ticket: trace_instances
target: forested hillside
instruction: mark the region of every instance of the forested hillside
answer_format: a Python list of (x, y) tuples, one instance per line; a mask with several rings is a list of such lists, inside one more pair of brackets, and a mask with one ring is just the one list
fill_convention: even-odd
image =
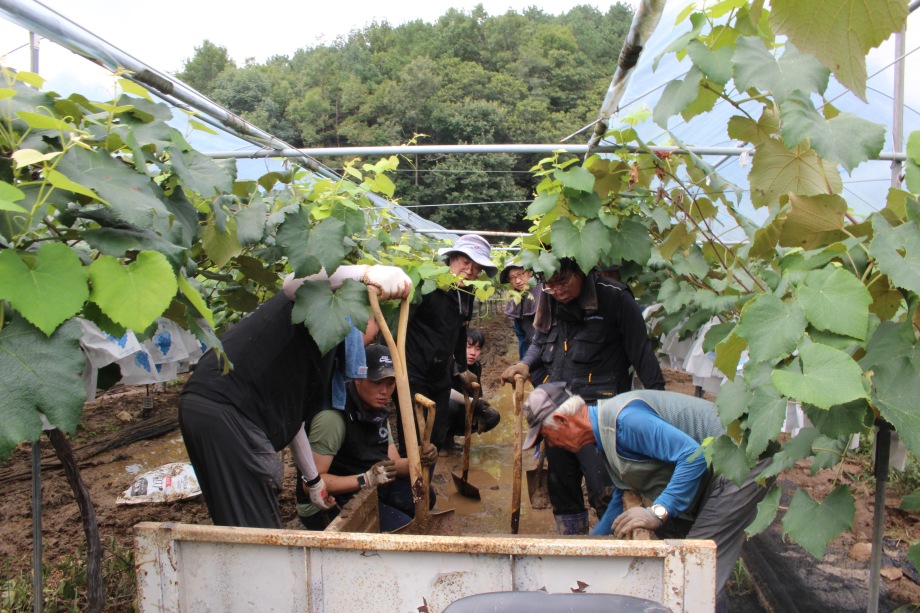
[[(385, 22), (373, 24), (330, 45), (304, 48), (291, 57), (277, 56), (260, 65), (251, 61), (239, 67), (229, 58), (232, 51), (205, 40), (177, 76), (242, 117), (298, 147), (399, 145), (415, 140), (420, 144), (556, 143), (594, 119), (616, 66), (617, 57), (632, 20), (632, 9), (616, 3), (606, 13), (585, 5), (556, 16), (536, 8), (490, 17), (481, 5), (468, 14), (452, 9), (432, 24), (419, 20), (394, 27)], [(434, 155), (403, 160), (395, 191), (403, 205), (527, 200), (535, 188), (529, 170), (536, 161), (534, 156), (484, 155)], [(450, 228), (521, 229), (525, 205), (478, 205), (421, 209), (417, 211)]]

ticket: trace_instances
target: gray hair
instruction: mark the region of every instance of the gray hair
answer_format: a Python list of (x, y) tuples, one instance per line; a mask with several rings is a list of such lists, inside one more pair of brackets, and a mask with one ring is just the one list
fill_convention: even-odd
[(578, 413), (586, 403), (580, 395), (571, 396), (544, 419), (540, 426), (555, 429), (559, 426), (553, 418), (554, 415), (559, 415), (572, 416)]

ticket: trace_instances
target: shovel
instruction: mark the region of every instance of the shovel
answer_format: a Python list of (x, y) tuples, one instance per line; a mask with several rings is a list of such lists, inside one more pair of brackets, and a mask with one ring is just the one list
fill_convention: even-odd
[(516, 374), (513, 401), (514, 454), (514, 460), (512, 484), (511, 529), (511, 534), (518, 534), (520, 521), (521, 495), (522, 443), (522, 406), (524, 390), (524, 381), (522, 376)]
[[(415, 516), (411, 522), (395, 532), (402, 534), (457, 534), (453, 518), (453, 509), (432, 515), (429, 510), (429, 489), (427, 485), (427, 478), (423, 477), (415, 419), (413, 415), (411, 398), (405, 360), (405, 342), (409, 311), (409, 303), (407, 299), (402, 299), (400, 306), (398, 334), (398, 343), (393, 337), (380, 309), (376, 288), (368, 286), (369, 302), (377, 323), (385, 339), (393, 360), (396, 379), (400, 419), (404, 434), (405, 443), (413, 501), (415, 505)], [(433, 427), (433, 413), (428, 414)]]
[(528, 493), (532, 508), (536, 510), (545, 509), (550, 505), (547, 482), (547, 471), (545, 467), (546, 458), (543, 444), (540, 445), (538, 455), (538, 466), (534, 469), (528, 469), (526, 472), (528, 487)]
[(468, 481), (470, 457), (471, 436), (472, 426), (472, 420), (474, 409), (479, 399), (480, 387), (478, 383), (472, 383), (473, 395), (472, 402), (466, 390), (463, 391), (466, 411), (465, 428), (465, 436), (462, 463), (462, 476), (455, 471), (451, 473), (457, 491), (463, 496), (477, 500), (481, 500), (479, 488), (475, 486)]

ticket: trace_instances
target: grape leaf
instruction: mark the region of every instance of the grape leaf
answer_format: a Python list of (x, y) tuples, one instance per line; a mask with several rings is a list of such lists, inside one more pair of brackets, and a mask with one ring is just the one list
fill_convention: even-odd
[(327, 353), (345, 338), (352, 328), (346, 316), (354, 322), (367, 322), (371, 314), (368, 305), (366, 285), (352, 279), (346, 279), (342, 286), (333, 293), (327, 281), (305, 281), (297, 290), (292, 315), (292, 323), (305, 323), (322, 354)]
[(771, 525), (778, 511), (780, 503), (781, 489), (774, 484), (757, 506), (758, 512), (754, 521), (745, 529), (745, 533), (750, 537), (760, 533)]
[(737, 330), (737, 334), (746, 340), (752, 360), (759, 362), (772, 361), (789, 356), (795, 348), (798, 341), (805, 332), (806, 318), (801, 308), (795, 303), (785, 303), (774, 294), (763, 294), (750, 301), (743, 309)]
[(758, 146), (753, 158), (752, 168), (749, 177), (751, 189), (751, 199), (755, 206), (762, 206), (777, 202), (780, 196), (790, 192), (805, 196), (814, 196), (822, 194), (836, 194), (842, 192), (842, 181), (839, 173), (833, 163), (822, 161), (813, 150), (802, 146), (790, 150), (779, 142), (771, 139), (765, 141)]
[(770, 24), (777, 33), (786, 35), (798, 48), (813, 54), (826, 66), (832, 70), (838, 81), (865, 101), (866, 82), (867, 76), (865, 58), (870, 49), (879, 45), (893, 33), (904, 28), (908, 12), (908, 3), (901, 1), (892, 2), (873, 0), (811, 0), (804, 2), (797, 0), (773, 0), (769, 18)]
[(141, 332), (151, 325), (167, 308), (176, 294), (178, 287), (175, 274), (164, 255), (156, 252), (144, 251), (138, 254), (135, 262), (123, 267), (115, 257), (102, 255), (89, 266), (89, 273), (92, 284), (91, 300), (97, 304), (105, 315), (126, 328)]
[(591, 270), (600, 260), (611, 243), (610, 231), (598, 220), (590, 220), (585, 223), (583, 230), (579, 231), (573, 223), (567, 218), (560, 218), (552, 224), (552, 239), (553, 249), (559, 257), (571, 257), (577, 261), (582, 270)]
[(713, 470), (718, 474), (724, 476), (739, 485), (744, 481), (750, 472), (750, 468), (745, 452), (736, 445), (728, 435), (722, 435), (714, 440), (709, 447), (712, 459)]
[(798, 348), (802, 366), (802, 373), (790, 369), (773, 371), (772, 378), (774, 385), (780, 392), (801, 402), (812, 404), (823, 409), (867, 397), (863, 384), (862, 369), (850, 356), (839, 350), (803, 339)]
[(573, 166), (570, 170), (566, 171), (560, 170), (555, 170), (554, 177), (561, 182), (563, 186), (576, 190), (587, 192), (593, 192), (595, 177), (589, 170), (581, 166)]
[(10, 305), (49, 337), (64, 322), (78, 313), (89, 296), (88, 280), (89, 276), (78, 255), (64, 243), (49, 243), (42, 246), (34, 256), (26, 255), (25, 260), (15, 250), (7, 249), (0, 251), (0, 299), (8, 300)]
[(844, 239), (846, 235), (842, 232), (848, 203), (838, 195), (803, 196), (796, 194), (790, 194), (790, 208), (780, 231), (779, 244), (785, 247), (801, 247), (807, 250), (815, 248)]
[(878, 268), (887, 275), (896, 286), (920, 294), (920, 226), (912, 221), (904, 223), (896, 228), (892, 227), (882, 214), (876, 213), (871, 216), (874, 235), (869, 247), (869, 254), (875, 258)]
[(702, 75), (697, 67), (693, 67), (688, 72), (684, 80), (672, 80), (666, 86), (654, 108), (653, 115), (654, 122), (666, 130), (669, 118), (680, 113), (696, 100), (699, 94)]
[(839, 163), (849, 172), (864, 161), (877, 157), (885, 143), (885, 128), (881, 125), (847, 113), (842, 113), (831, 119), (826, 119), (819, 113), (810, 99), (796, 90), (781, 105), (782, 132), (783, 140), (786, 146), (792, 148), (808, 139), (812, 148), (823, 158)]
[(23, 440), (33, 442), (40, 437), (42, 426), (38, 412), (43, 413), (52, 424), (66, 432), (74, 433), (87, 396), (81, 374), (85, 360), (79, 344), (82, 332), (78, 323), (72, 319), (59, 326), (49, 338), (14, 312), (10, 321), (0, 332), (0, 416), (0, 461), (5, 460), (13, 449)]
[(840, 268), (830, 266), (825, 268), (809, 272), (804, 281), (796, 290), (795, 294), (798, 301), (810, 323), (817, 328), (865, 341), (868, 325), (869, 306), (872, 301), (871, 295), (864, 285), (850, 273)]
[(775, 101), (781, 104), (795, 90), (807, 93), (823, 93), (826, 89), (830, 73), (812, 55), (802, 54), (792, 45), (787, 45), (783, 56), (778, 60), (768, 51), (762, 39), (754, 37), (741, 37), (736, 44), (736, 50), (732, 59), (735, 83), (739, 90), (743, 91), (753, 88), (772, 93)]
[(804, 490), (797, 489), (782, 521), (784, 531), (797, 543), (818, 559), (823, 559), (827, 543), (850, 527), (855, 516), (855, 503), (851, 492), (847, 486), (840, 485), (821, 502), (814, 501)]
[(757, 458), (767, 447), (770, 441), (774, 440), (781, 431), (786, 415), (787, 400), (779, 394), (772, 385), (754, 387), (751, 395), (751, 399), (748, 409), (748, 423), (749, 435), (746, 452), (749, 458)]

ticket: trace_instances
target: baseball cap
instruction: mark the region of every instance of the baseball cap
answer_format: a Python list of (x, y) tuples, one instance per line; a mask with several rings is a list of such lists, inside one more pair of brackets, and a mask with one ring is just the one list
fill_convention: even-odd
[(523, 405), (523, 413), (529, 426), (522, 448), (529, 449), (540, 441), (540, 430), (544, 420), (565, 402), (573, 396), (566, 388), (565, 382), (554, 382), (540, 385), (528, 396)]
[(439, 249), (439, 255), (446, 255), (453, 252), (457, 252), (461, 253), (477, 264), (481, 266), (488, 276), (491, 277), (498, 273), (498, 267), (491, 260), (491, 246), (483, 237), (473, 234), (468, 234), (460, 237), (453, 246), (445, 248)]
[(379, 381), (385, 378), (391, 377), (395, 377), (395, 371), (392, 359), (386, 346), (378, 344), (372, 344), (365, 348), (366, 355), (367, 373), (366, 378), (373, 381)]

